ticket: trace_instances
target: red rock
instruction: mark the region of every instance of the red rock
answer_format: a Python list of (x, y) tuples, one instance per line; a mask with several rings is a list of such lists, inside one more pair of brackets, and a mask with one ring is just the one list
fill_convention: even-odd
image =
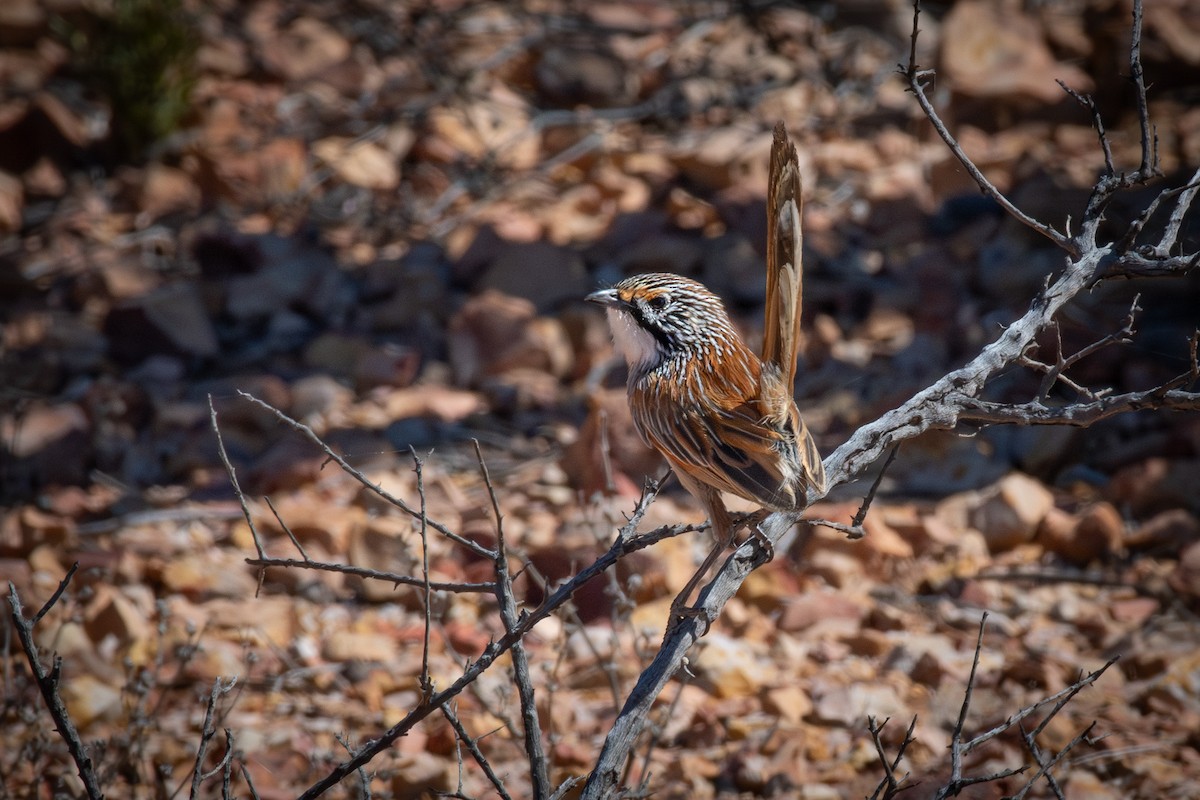
[(193, 212), (198, 209), (201, 200), (199, 187), (191, 175), (182, 170), (160, 164), (152, 164), (144, 171), (138, 204), (146, 222), (152, 221), (167, 214), (178, 212)]
[(1053, 494), (1039, 482), (1020, 473), (1011, 473), (996, 484), (979, 494), (978, 501), (968, 513), (969, 524), (983, 534), (992, 553), (1004, 552), (1032, 540), (1041, 522), (1054, 506)]
[(1120, 549), (1125, 528), (1124, 521), (1118, 511), (1111, 504), (1102, 501), (1089, 506), (1076, 517), (1053, 507), (1040, 523), (1037, 534), (1037, 541), (1047, 550), (1074, 564), (1083, 565), (1111, 557)]
[(109, 684), (92, 675), (81, 674), (72, 676), (69, 680), (64, 681), (59, 690), (62, 699), (73, 722), (82, 731), (86, 731), (94, 722), (114, 719), (122, 712), (122, 693), (119, 688)]
[(400, 184), (400, 170), (397, 161), (388, 151), (375, 142), (359, 140), (346, 137), (334, 136), (317, 141), (313, 146), (313, 154), (327, 164), (345, 182), (368, 189), (393, 190)]
[(1158, 550), (1173, 554), (1189, 543), (1200, 539), (1200, 522), (1195, 515), (1186, 510), (1177, 508), (1160, 512), (1140, 525), (1126, 532), (1123, 541), (1124, 548), (1137, 551)]
[(1109, 611), (1115, 621), (1139, 626), (1160, 610), (1160, 604), (1157, 599), (1149, 597), (1133, 597), (1112, 600), (1109, 605)]
[(777, 625), (781, 631), (796, 632), (804, 630), (824, 620), (842, 620), (857, 624), (866, 613), (859, 605), (839, 593), (824, 591), (810, 591), (795, 597), (784, 599)]
[(561, 377), (571, 371), (574, 355), (565, 331), (557, 320), (536, 317), (534, 305), (530, 301), (496, 291), (487, 291), (467, 302), (449, 323), (448, 347), (457, 382), (461, 385), (474, 385), (487, 376), (500, 375), (507, 371), (523, 367), (541, 370)]
[(149, 638), (153, 629), (148, 618), (131, 600), (111, 586), (101, 584), (96, 587), (96, 595), (88, 606), (85, 615), (85, 629), (93, 642), (99, 643), (109, 636), (113, 636), (120, 645), (127, 646)]
[(1109, 496), (1112, 501), (1137, 517), (1178, 508), (1187, 508), (1200, 493), (1200, 459), (1173, 459), (1155, 457), (1122, 469), (1115, 474), (1108, 487)]
[(270, 31), (260, 40), (261, 54), (264, 65), (270, 70), (288, 80), (298, 81), (320, 77), (322, 73), (347, 58), (351, 50), (350, 43), (332, 27), (312, 17), (303, 16), (296, 18), (284, 31)]
[(1180, 555), (1178, 564), (1168, 579), (1170, 586), (1176, 591), (1193, 599), (1200, 598), (1200, 540), (1190, 544), (1184, 548)]
[(19, 230), (22, 225), (24, 202), (24, 191), (21, 181), (13, 175), (0, 171), (0, 234), (10, 234)]
[(1013, 7), (1002, 8), (984, 0), (969, 0), (955, 5), (946, 16), (940, 40), (942, 44), (940, 73), (955, 91), (974, 96), (1018, 101), (1031, 98), (1047, 104), (1062, 100), (1062, 91), (1052, 78), (1058, 78), (1077, 91), (1088, 93), (1093, 85), (1089, 76), (1074, 66), (1055, 61), (1037, 21)]

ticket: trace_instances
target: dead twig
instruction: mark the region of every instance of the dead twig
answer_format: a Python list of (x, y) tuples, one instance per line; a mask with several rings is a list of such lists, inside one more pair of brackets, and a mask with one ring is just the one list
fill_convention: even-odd
[[(525, 750), (529, 762), (533, 796), (537, 800), (549, 798), (550, 790), (546, 755), (544, 750), (527, 652), (519, 638), (511, 648), (513, 672), (522, 714)], [(497, 537), (495, 564), (495, 592), (505, 630), (511, 633), (518, 622), (517, 606), (508, 565), (508, 556), (500, 504), (477, 439), (474, 446), (480, 470), (486, 486), (494, 514)]]
[(10, 581), (8, 598), (13, 624), (33, 675), (60, 737), (64, 740), (89, 800), (103, 800), (104, 795), (100, 787), (95, 771), (95, 766), (82, 740), (58, 691), (59, 684), (62, 676), (63, 660), (58, 654), (53, 657), (51, 669), (47, 671), (41, 662), (33, 635), (33, 628), (57, 603), (66, 590), (78, 567), (78, 561), (70, 567), (53, 594), (32, 618), (26, 618), (23, 613), (20, 598), (14, 583)]
[[(1046, 706), (1051, 706), (1045, 717), (1027, 735), (1027, 741), (1033, 741), (1057, 714), (1081, 691), (1092, 684), (1118, 660), (1116, 656), (1099, 668), (1083, 676), (1066, 688), (1019, 710), (994, 727), (969, 739), (965, 738), (965, 726), (977, 677), (987, 618), (986, 611), (981, 617), (973, 659), (957, 721), (951, 735), (950, 753), (951, 763), (951, 777), (934, 796), (938, 800), (956, 796), (965, 788), (972, 785), (992, 782), (1026, 772), (1028, 765), (983, 775), (966, 777), (964, 773), (964, 757), (981, 745), (1011, 729)], [(1039, 768), (1025, 784), (1025, 788), (1019, 796), (1023, 796), (1036, 781), (1045, 778), (1052, 787), (1058, 786), (1049, 772), (1078, 742), (1086, 739), (1095, 723), (1051, 759), (1043, 759), (1040, 749), (1033, 743), (1029, 747)]]
[(441, 712), (451, 726), (459, 740), (466, 748), (502, 800), (512, 800), (503, 781), (496, 773), (488, 760), (478, 745), (478, 739), (472, 738), (469, 734), (453, 709), (448, 704), (441, 707)]
[(892, 449), (866, 495), (862, 504), (849, 525), (825, 519), (809, 519), (808, 524), (826, 527), (843, 533), (851, 540), (862, 539), (866, 534), (864, 524), (871, 505), (888, 469), (894, 461), (899, 451), (899, 442)]
[(897, 770), (905, 752), (914, 741), (913, 735), (918, 717), (913, 717), (893, 759), (888, 759), (881, 737), (883, 728), (889, 723), (890, 717), (879, 724), (874, 716), (868, 716), (868, 728), (880, 762), (886, 774), (872, 795), (870, 800), (889, 800), (902, 792), (915, 787), (915, 784), (904, 785), (908, 778), (908, 773), (897, 777)]
[(219, 699), (233, 689), (239, 680), (235, 677), (230, 679), (228, 683), (223, 683), (219, 676), (214, 681), (209, 697), (201, 730), (201, 736), (192, 773), (189, 797), (193, 800), (199, 795), (201, 783), (216, 775), (224, 773), (233, 756), (233, 735), (229, 729), (225, 729), (227, 745), (225, 753), (218, 765), (208, 772), (204, 772), (204, 764), (210, 744), (216, 733), (214, 719)]

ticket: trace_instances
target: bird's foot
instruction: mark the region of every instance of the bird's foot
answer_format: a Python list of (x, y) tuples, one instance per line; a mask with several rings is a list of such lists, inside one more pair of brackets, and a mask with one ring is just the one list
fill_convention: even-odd
[(709, 615), (706, 608), (686, 605), (685, 595), (681, 594), (674, 599), (670, 611), (671, 626), (678, 620), (692, 620), (699, 619), (703, 621), (704, 627), (699, 636), (703, 636), (708, 633), (714, 620)]

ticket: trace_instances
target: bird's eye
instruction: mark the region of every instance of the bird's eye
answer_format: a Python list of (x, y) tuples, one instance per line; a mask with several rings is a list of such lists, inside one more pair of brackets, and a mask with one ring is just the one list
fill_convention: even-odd
[(662, 294), (652, 296), (647, 302), (650, 308), (657, 311), (664, 310), (668, 303), (668, 299), (666, 295)]

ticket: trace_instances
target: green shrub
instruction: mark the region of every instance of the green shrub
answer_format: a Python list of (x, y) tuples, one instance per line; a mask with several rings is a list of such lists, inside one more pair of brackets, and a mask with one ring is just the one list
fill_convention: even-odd
[(106, 7), (94, 9), (82, 20), (62, 23), (61, 29), (73, 56), (73, 66), (90, 86), (105, 97), (111, 105), (113, 139), (121, 157), (139, 158), (147, 147), (178, 129), (189, 111), (189, 99), (196, 79), (195, 56), (200, 42), (194, 22), (181, 0), (112, 0)]

